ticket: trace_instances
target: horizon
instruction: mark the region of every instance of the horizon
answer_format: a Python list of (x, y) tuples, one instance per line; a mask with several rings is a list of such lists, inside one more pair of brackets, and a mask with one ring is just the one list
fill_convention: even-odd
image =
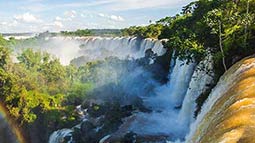
[[(18, 34), (22, 35), (29, 34), (27, 35), (32, 34), (39, 34), (47, 32), (52, 33), (58, 33), (62, 32), (62, 30), (60, 31), (54, 31), (56, 32), (52, 31), (49, 31), (45, 30), (47, 31), (35, 32), (11, 32), (7, 33), (9, 32), (5, 33), (1, 33), (0, 31), (0, 35), (1, 34), (4, 36), (6, 36), (15, 34), (20, 35)], [(117, 29), (109, 29), (105, 28), (99, 29), (101, 28), (95, 29), (92, 28), (90, 29), (87, 28), (87, 30), (121, 30), (121, 28), (119, 29), (115, 28)], [(73, 30), (66, 30), (71, 32), (72, 31), (80, 30), (84, 30), (82, 29), (75, 29)], [(63, 31), (65, 31), (64, 29)]]
[(193, 0), (179, 0), (175, 1), (163, 0), (159, 1), (145, 0), (124, 0), (120, 1), (116, 0), (85, 0), (87, 1), (77, 0), (72, 1), (64, 0), (61, 1), (57, 0), (52, 1), (48, 0), (26, 0), (22, 1), (14, 0), (8, 1), (0, 0), (1, 5), (0, 6), (0, 33), (40, 33), (46, 31), (54, 32), (65, 31), (73, 31), (79, 29), (121, 29), (132, 26), (141, 26), (150, 24), (150, 21), (155, 22), (163, 17), (176, 15), (181, 11), (182, 7), (190, 3)]

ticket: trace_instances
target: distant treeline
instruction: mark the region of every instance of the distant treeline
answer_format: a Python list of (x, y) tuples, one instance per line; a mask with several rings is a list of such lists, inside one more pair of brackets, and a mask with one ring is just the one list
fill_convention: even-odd
[(75, 31), (61, 31), (60, 34), (66, 36), (121, 36), (121, 30), (117, 29), (79, 29)]
[(0, 32), (0, 35), (5, 36), (29, 36), (35, 34), (33, 33), (3, 33), (1, 34)]
[[(50, 31), (43, 32), (39, 34), (37, 34), (37, 36), (55, 36), (59, 35), (64, 36), (81, 36), (79, 37), (86, 36), (122, 36), (122, 34), (121, 29), (79, 29), (75, 31), (60, 31), (59, 33), (57, 32), (48, 32)], [(14, 36), (12, 37), (19, 36), (25, 36), (36, 35), (35, 33), (3, 33), (1, 34), (0, 32), (0, 36), (1, 35), (5, 37), (6, 36)]]

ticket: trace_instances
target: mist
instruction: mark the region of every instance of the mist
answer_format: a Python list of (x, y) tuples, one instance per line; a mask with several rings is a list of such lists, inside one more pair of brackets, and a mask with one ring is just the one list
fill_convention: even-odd
[[(98, 61), (95, 65), (90, 68), (92, 74), (80, 78), (85, 82), (89, 82), (93, 84), (93, 89), (89, 94), (90, 98), (104, 102), (119, 102), (120, 106), (131, 105), (143, 106), (150, 112), (143, 112), (139, 111), (133, 114), (134, 120), (127, 120), (123, 124), (124, 127), (127, 123), (129, 125), (126, 129), (120, 128), (123, 132), (127, 132), (132, 131), (143, 136), (149, 135), (158, 136), (168, 136), (171, 141), (179, 139), (183, 140), (188, 131), (189, 123), (184, 120), (180, 123), (179, 117), (189, 84), (196, 67), (197, 63), (189, 63), (175, 58), (174, 52), (171, 61), (166, 84), (160, 82), (155, 76), (159, 76), (160, 72), (153, 70), (152, 65), (156, 65), (155, 60), (158, 57), (163, 55), (166, 51), (163, 47), (160, 41), (156, 41), (149, 39), (141, 40), (137, 38), (111, 38), (89, 37), (82, 38), (68, 37), (46, 37), (38, 40), (34, 45), (34, 49), (44, 51), (50, 53), (60, 60), (63, 65), (69, 65), (70, 63), (82, 68), (86, 63)], [(186, 113), (190, 114), (194, 113)]]

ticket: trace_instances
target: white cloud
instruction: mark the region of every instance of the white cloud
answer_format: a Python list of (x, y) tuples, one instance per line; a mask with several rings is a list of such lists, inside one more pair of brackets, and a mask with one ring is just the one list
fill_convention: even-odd
[(111, 19), (117, 21), (125, 21), (124, 18), (120, 17), (122, 16), (111, 15), (110, 18)]
[(72, 21), (72, 18), (70, 17), (64, 17), (56, 16), (55, 19), (55, 21), (63, 21), (61, 22), (66, 21)]
[[(0, 12), (0, 31), (9, 32), (43, 31), (46, 29), (51, 31), (68, 30), (72, 30), (86, 28), (122, 28), (133, 25), (140, 25), (147, 22), (151, 19), (153, 21), (165, 16), (173, 15), (181, 10), (181, 7), (189, 3), (192, 0), (157, 0), (159, 1), (151, 0), (96, 0), (83, 1), (77, 0), (61, 2), (59, 1), (54, 3), (43, 0), (25, 0), (18, 3), (15, 2), (11, 5), (2, 6), (2, 12)], [(22, 11), (24, 13), (18, 13), (14, 16), (12, 11), (8, 12), (9, 9), (14, 9), (18, 7), (18, 11)], [(160, 12), (153, 13), (158, 10)], [(140, 13), (135, 14), (136, 11)], [(126, 12), (119, 12), (124, 11)]]
[(59, 28), (63, 28), (64, 26), (62, 22), (58, 21), (54, 21), (53, 25)]
[(69, 11), (65, 11), (64, 13), (64, 16), (60, 17), (61, 16), (56, 16), (55, 19), (55, 21), (72, 21), (76, 16), (77, 18), (77, 12), (73, 10)]
[(80, 15), (82, 18), (94, 18), (96, 14), (95, 14), (92, 12), (81, 12)]
[(3, 26), (7, 25), (7, 22), (0, 22), (0, 25), (4, 25)]
[(13, 21), (7, 25), (13, 27), (18, 25), (18, 21), (16, 20)]
[(84, 7), (99, 6), (103, 8), (101, 9), (107, 9), (117, 11), (134, 10), (138, 9), (153, 8), (164, 8), (171, 7), (169, 8), (184, 6), (189, 3), (193, 1), (194, 0), (94, 0), (96, 1), (86, 2), (75, 2), (60, 4), (50, 7), (53, 8), (67, 8), (65, 7), (72, 8), (77, 8)]
[(11, 22), (0, 22), (0, 25), (4, 26), (6, 28), (10, 27), (14, 27), (18, 25), (18, 22), (15, 20)]
[(33, 15), (27, 12), (28, 13), (26, 13), (19, 15), (14, 16), (15, 20), (28, 23), (38, 23), (42, 21)]
[(65, 16), (71, 18), (75, 18), (77, 14), (76, 11), (72, 10), (70, 11), (66, 11), (64, 14)]
[[(44, 27), (51, 28), (54, 28), (52, 29), (57, 28), (63, 28), (64, 26), (62, 22), (58, 21), (54, 21), (54, 22), (47, 24), (44, 25)], [(44, 29), (45, 29), (46, 28), (44, 28)]]
[(86, 15), (82, 13), (79, 15), (82, 17), (86, 17)]
[(124, 17), (114, 15), (110, 15), (101, 13), (99, 13), (98, 16), (110, 19), (111, 20), (121, 22), (126, 20), (123, 18)]
[(101, 13), (97, 14), (102, 17), (105, 17), (105, 14)]
[(129, 10), (143, 9), (150, 8), (165, 8), (169, 7), (171, 8), (175, 7), (184, 6), (194, 0), (120, 0), (107, 0), (105, 1), (110, 1), (108, 2), (112, 4), (107, 8), (118, 11)]
[(64, 19), (58, 16), (54, 19), (57, 21), (62, 21)]

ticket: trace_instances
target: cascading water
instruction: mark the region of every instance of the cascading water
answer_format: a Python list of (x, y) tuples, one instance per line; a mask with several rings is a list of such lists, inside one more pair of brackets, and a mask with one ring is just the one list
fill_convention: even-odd
[(198, 97), (200, 95), (206, 91), (209, 88), (211, 88), (207, 86), (210, 85), (213, 81), (214, 74), (213, 69), (213, 58), (211, 54), (209, 53), (208, 52), (208, 56), (206, 56), (204, 60), (200, 62), (196, 68), (194, 73), (192, 76), (188, 89), (186, 93), (185, 98), (183, 101), (181, 110), (178, 116), (178, 121), (182, 122), (180, 123), (186, 123), (182, 125), (187, 127), (185, 128), (189, 128), (190, 123), (194, 122), (195, 118), (194, 119), (194, 115), (196, 108), (196, 100)]
[(145, 56), (146, 50), (150, 49), (159, 56), (163, 55), (167, 51), (163, 47), (161, 41), (150, 39), (143, 39), (128, 37), (118, 37), (114, 38), (108, 37), (86, 37), (82, 38), (74, 37), (53, 37), (49, 38), (45, 38), (48, 40), (39, 47), (45, 47), (44, 49), (48, 52), (56, 56), (61, 60), (62, 64), (69, 64), (70, 61), (75, 58), (82, 57), (84, 62), (88, 62), (98, 60), (102, 60), (108, 57), (117, 57), (120, 59), (124, 59), (131, 58), (136, 59), (141, 58)]
[[(130, 96), (148, 96), (150, 91), (155, 87), (160, 86), (156, 81), (152, 80), (152, 75), (137, 63), (135, 63), (134, 59), (138, 59), (146, 57), (146, 52), (149, 48), (155, 55), (162, 56), (166, 51), (163, 47), (161, 41), (153, 40), (149, 39), (127, 38), (104, 38), (96, 37), (76, 38), (72, 38), (54, 37), (47, 40), (48, 44), (55, 43), (63, 42), (67, 41), (67, 43), (74, 41), (75, 43), (80, 45), (76, 57), (83, 56), (83, 58), (86, 58), (85, 62), (93, 61), (98, 60), (102, 60), (108, 57), (116, 57), (123, 60), (129, 60), (124, 67), (120, 65), (112, 63), (108, 63), (100, 65), (97, 77), (98, 79), (95, 85), (97, 86), (100, 93), (102, 92), (106, 95), (111, 96), (120, 92), (124, 98), (122, 103), (127, 104), (132, 97)], [(67, 137), (72, 130), (65, 129), (54, 132), (50, 137), (49, 143), (53, 143), (55, 142), (57, 143)], [(50, 50), (55, 48), (51, 48), (45, 49), (49, 52), (55, 53)], [(66, 51), (60, 47), (59, 52), (60, 55), (62, 50)], [(113, 85), (112, 87), (108, 87), (107, 84)], [(55, 56), (59, 57), (61, 61), (61, 56), (57, 55)]]
[[(169, 76), (169, 83), (158, 89), (156, 89), (157, 94), (157, 98), (158, 97), (166, 103), (172, 107), (178, 108), (182, 106), (182, 102), (184, 98), (186, 92), (188, 88), (188, 86), (196, 65), (195, 63), (188, 63), (187, 65), (186, 61), (182, 61), (178, 59), (176, 59), (174, 68)], [(164, 105), (164, 107), (169, 107), (166, 105)]]
[[(131, 87), (126, 89), (131, 91), (133, 95), (141, 96), (144, 102), (144, 105), (153, 111), (150, 113), (137, 112), (131, 118), (126, 120), (116, 133), (111, 136), (119, 137), (128, 132), (131, 131), (143, 136), (166, 136), (169, 140), (174, 141), (179, 139), (183, 141), (189, 130), (189, 126), (194, 120), (194, 112), (196, 109), (196, 98), (207, 89), (206, 85), (212, 83), (212, 56), (208, 56), (202, 61), (198, 65), (193, 62), (188, 63), (179, 59), (174, 56), (175, 52), (174, 51), (172, 58), (168, 77), (169, 81), (167, 84), (160, 86), (156, 84), (152, 84), (155, 88), (152, 92), (151, 90), (150, 97), (140, 93), (145, 91), (137, 88), (133, 91)], [(153, 42), (151, 40), (147, 39), (139, 41), (135, 38), (99, 38), (87, 38), (75, 39), (78, 41), (83, 43), (81, 51), (79, 53), (91, 60), (100, 59), (109, 56), (116, 56), (124, 59), (129, 57), (136, 58), (140, 58), (145, 56), (145, 51), (148, 49), (152, 49), (157, 55), (161, 55), (165, 52), (159, 43), (159, 41)], [(60, 130), (53, 133), (50, 138), (51, 141), (65, 137), (66, 130)], [(142, 82), (145, 82), (135, 77), (134, 78), (122, 79), (127, 82), (124, 82), (123, 87), (130, 87), (135, 79)], [(139, 76), (143, 71), (142, 72), (134, 74)], [(134, 69), (132, 72), (136, 72)], [(137, 92), (135, 95), (133, 92)]]
[(74, 132), (70, 129), (64, 129), (60, 130), (53, 132), (49, 139), (49, 143), (61, 143), (65, 141), (67, 141), (67, 143), (72, 143), (72, 134), (70, 133)]
[(189, 126), (194, 120), (194, 113), (196, 109), (196, 101), (197, 97), (207, 89), (206, 85), (212, 83), (213, 79), (213, 65), (212, 56), (209, 55), (202, 61), (197, 65), (197, 67), (195, 63), (187, 63), (178, 59), (172, 59), (169, 74), (169, 82), (165, 85), (159, 87), (155, 89), (156, 95), (152, 97), (145, 99), (145, 105), (149, 106), (153, 111), (152, 113), (140, 113), (136, 115), (136, 119), (133, 124), (131, 128), (132, 131), (145, 135), (166, 135), (170, 136), (170, 140), (174, 140), (179, 139), (183, 140), (185, 136), (189, 130)]
[[(59, 58), (64, 65), (69, 64), (72, 59), (76, 58), (83, 57), (83, 63), (98, 60), (102, 60), (109, 57), (116, 57), (121, 60), (131, 61), (125, 69), (122, 65), (118, 66), (100, 65), (105, 67), (101, 69), (103, 77), (110, 72), (115, 76), (113, 77), (109, 76), (105, 79), (100, 77), (100, 88), (105, 86), (106, 82), (101, 82), (103, 79), (108, 81), (115, 83), (113, 88), (108, 91), (113, 92), (118, 92), (128, 97), (123, 98), (127, 105), (132, 104), (129, 100), (128, 96), (135, 96), (141, 98), (145, 107), (150, 110), (150, 112), (137, 110), (130, 116), (125, 119), (123, 124), (119, 126), (119, 130), (102, 138), (101, 142), (106, 142), (110, 139), (114, 138), (121, 138), (131, 130), (142, 137), (155, 137), (159, 137), (159, 141), (180, 142), (188, 142), (192, 143), (199, 142), (253, 142), (254, 140), (255, 124), (254, 120), (255, 106), (254, 92), (255, 82), (255, 56), (247, 58), (236, 64), (222, 76), (218, 84), (212, 91), (209, 97), (203, 106), (201, 112), (195, 120), (194, 115), (197, 105), (196, 101), (198, 97), (209, 89), (214, 77), (213, 68), (213, 57), (209, 54), (197, 64), (192, 62), (188, 63), (172, 56), (168, 78), (170, 80), (164, 85), (152, 78), (154, 75), (150, 72), (146, 70), (153, 62), (147, 65), (140, 61), (135, 59), (142, 59), (152, 52), (154, 57), (163, 55), (166, 51), (160, 41), (149, 39), (141, 39), (129, 37), (116, 38), (88, 37), (83, 38), (71, 37), (52, 37), (43, 39), (41, 43), (37, 46)], [(0, 133), (0, 142), (24, 142), (20, 132), (11, 122), (7, 120), (2, 108), (0, 108)], [(88, 115), (81, 117), (82, 123), (71, 129), (64, 129), (53, 132), (49, 139), (49, 143), (74, 142), (73, 132), (76, 130), (82, 129), (81, 124), (85, 122)], [(93, 130), (97, 132), (104, 126), (96, 126)], [(79, 112), (84, 113), (82, 107)], [(124, 74), (119, 77), (118, 74)]]
[[(76, 58), (80, 58), (84, 61), (81, 63), (88, 62), (98, 60), (102, 60), (108, 57), (117, 57), (120, 59), (128, 59), (126, 58), (136, 59), (141, 58), (145, 56), (146, 50), (151, 49), (155, 54), (159, 56), (163, 55), (166, 51), (162, 44), (162, 41), (150, 39), (142, 39), (134, 37), (45, 37), (43, 38), (39, 37), (31, 46), (31, 43), (27, 44), (16, 45), (15, 49), (22, 49), (25, 47), (36, 49), (40, 51), (45, 51), (51, 54), (60, 59), (60, 62), (64, 65), (70, 64), (70, 61)], [(20, 50), (15, 52), (21, 52)]]
[(255, 106), (254, 107), (255, 99), (254, 101), (255, 92), (254, 88), (255, 84), (255, 60), (254, 55), (241, 61), (237, 63), (226, 72), (220, 79), (220, 80), (209, 96), (205, 104), (203, 105), (201, 113), (198, 115), (197, 119), (191, 126), (191, 130), (189, 134), (186, 138), (187, 142), (191, 143), (198, 142), (208, 143), (215, 142), (227, 143), (238, 142), (254, 142), (254, 128), (255, 124), (254, 120)]
[(89, 54), (104, 58), (104, 57), (115, 56), (121, 58), (121, 59), (126, 58), (129, 56), (136, 59), (140, 58), (145, 56), (145, 51), (148, 49), (152, 49), (152, 51), (158, 55), (162, 55), (165, 53), (165, 49), (163, 49), (163, 46), (160, 41), (156, 40), (148, 39), (141, 39), (134, 37), (135, 38), (129, 37), (121, 37), (111, 38), (103, 37), (105, 38), (99, 37), (90, 37), (92, 38), (87, 38), (75, 39), (81, 41), (83, 45), (84, 43), (83, 55), (86, 56), (86, 54)]

